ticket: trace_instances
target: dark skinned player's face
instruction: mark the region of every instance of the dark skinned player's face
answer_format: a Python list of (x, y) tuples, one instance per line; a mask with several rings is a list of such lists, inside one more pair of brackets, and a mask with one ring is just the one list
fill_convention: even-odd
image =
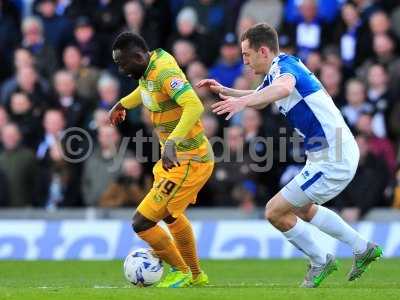
[(148, 53), (144, 52), (135, 51), (127, 49), (122, 50), (118, 49), (117, 50), (113, 50), (113, 54), (112, 52), (114, 62), (116, 63), (121, 73), (137, 80), (142, 77), (146, 69), (149, 62), (149, 57)]

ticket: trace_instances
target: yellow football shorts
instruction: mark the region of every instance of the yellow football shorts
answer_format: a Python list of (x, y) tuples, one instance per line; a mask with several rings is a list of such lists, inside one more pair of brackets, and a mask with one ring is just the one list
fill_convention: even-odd
[(161, 159), (159, 160), (153, 168), (154, 180), (153, 187), (140, 204), (137, 209), (138, 212), (148, 219), (157, 222), (170, 215), (176, 218), (185, 211), (188, 205), (196, 203), (197, 194), (207, 181), (211, 175), (214, 166), (214, 162), (208, 162), (186, 161), (179, 166), (173, 168), (168, 171), (163, 170)]

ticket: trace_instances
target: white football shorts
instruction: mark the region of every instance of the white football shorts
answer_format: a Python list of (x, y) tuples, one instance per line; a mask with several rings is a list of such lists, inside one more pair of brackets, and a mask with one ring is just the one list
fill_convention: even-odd
[(306, 163), (302, 171), (285, 186), (280, 190), (285, 199), (295, 207), (303, 207), (311, 202), (317, 204), (323, 204), (335, 197), (346, 188), (353, 178), (356, 172), (360, 155), (358, 145), (353, 137), (339, 146), (331, 147), (318, 151), (308, 153)]

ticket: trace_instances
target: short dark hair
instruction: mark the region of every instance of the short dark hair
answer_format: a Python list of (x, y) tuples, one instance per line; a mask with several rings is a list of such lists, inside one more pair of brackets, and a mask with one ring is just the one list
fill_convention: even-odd
[(242, 34), (241, 39), (242, 42), (248, 39), (250, 48), (257, 50), (262, 46), (266, 46), (273, 52), (277, 54), (279, 51), (278, 35), (275, 29), (271, 26), (265, 23), (260, 23), (251, 27)]
[(145, 52), (149, 51), (149, 49), (146, 42), (143, 38), (143, 37), (138, 34), (131, 32), (121, 32), (116, 38), (112, 46), (113, 51), (114, 50), (120, 50), (129, 49), (127, 48), (133, 49), (137, 48)]

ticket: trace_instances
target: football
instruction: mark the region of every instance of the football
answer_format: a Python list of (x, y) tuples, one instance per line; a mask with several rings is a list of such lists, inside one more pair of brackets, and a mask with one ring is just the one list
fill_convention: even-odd
[(163, 272), (163, 268), (162, 261), (158, 258), (153, 255), (150, 249), (143, 249), (134, 250), (129, 253), (124, 262), (124, 274), (126, 279), (135, 286), (144, 287), (152, 285), (156, 283), (161, 279)]

